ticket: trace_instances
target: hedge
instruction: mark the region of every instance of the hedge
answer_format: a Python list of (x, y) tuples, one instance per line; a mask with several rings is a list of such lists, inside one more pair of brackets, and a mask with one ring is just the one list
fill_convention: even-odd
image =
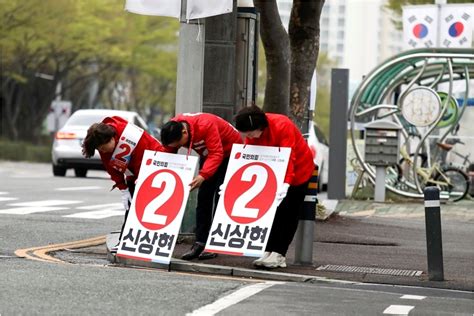
[(14, 142), (10, 141), (0, 140), (0, 160), (20, 161), (39, 162), (51, 163), (51, 144), (43, 145), (34, 145), (30, 143), (22, 142)]

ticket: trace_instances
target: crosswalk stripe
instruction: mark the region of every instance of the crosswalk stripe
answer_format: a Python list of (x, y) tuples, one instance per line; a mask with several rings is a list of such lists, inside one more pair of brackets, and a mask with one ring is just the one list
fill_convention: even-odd
[(121, 203), (109, 203), (107, 204), (101, 204), (95, 205), (81, 206), (76, 208), (79, 209), (90, 210), (101, 209), (109, 208), (118, 209), (123, 209), (123, 204)]
[(0, 202), (5, 201), (7, 201), (18, 200), (18, 198), (14, 197), (0, 197)]
[(87, 212), (81, 212), (63, 216), (61, 217), (72, 218), (94, 219), (101, 219), (114, 216), (123, 216), (125, 212), (122, 208), (122, 210), (112, 209), (104, 209), (102, 210), (93, 211)]
[(23, 207), (18, 207), (7, 209), (0, 210), (0, 214), (22, 215), (26, 215), (28, 214), (46, 212), (62, 210), (68, 209), (70, 208), (64, 207), (48, 207), (40, 206), (36, 207), (27, 206)]
[(408, 315), (408, 314), (414, 307), (415, 306), (401, 305), (391, 305), (385, 309), (383, 313), (383, 314), (398, 315)]
[(76, 191), (91, 190), (95, 190), (103, 188), (99, 186), (83, 186), (81, 187), (75, 187), (57, 188), (54, 190), (59, 191)]
[(40, 201), (32, 201), (28, 202), (16, 203), (9, 204), (10, 206), (31, 207), (47, 207), (63, 205), (82, 203), (82, 201), (62, 200), (44, 200)]

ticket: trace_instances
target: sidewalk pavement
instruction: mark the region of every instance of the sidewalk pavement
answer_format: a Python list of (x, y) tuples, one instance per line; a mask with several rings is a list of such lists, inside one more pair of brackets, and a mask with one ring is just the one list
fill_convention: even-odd
[[(427, 270), (426, 237), (423, 202), (397, 203), (377, 203), (370, 201), (342, 200), (335, 203), (324, 203), (333, 207), (330, 217), (315, 222), (313, 245), (313, 265), (294, 265), (294, 241), (290, 246), (287, 256), (287, 268), (264, 270), (253, 267), (252, 262), (255, 258), (219, 255), (215, 259), (186, 261), (177, 259), (191, 247), (189, 239), (176, 245), (170, 266), (153, 263), (116, 257), (107, 250), (108, 260), (113, 263), (131, 266), (144, 266), (177, 271), (184, 271), (284, 281), (317, 282), (330, 282), (334, 280), (441, 288), (474, 291), (474, 202), (469, 200), (441, 205), (444, 276), (444, 281), (430, 281)], [(108, 235), (108, 246), (117, 242), (118, 234)]]

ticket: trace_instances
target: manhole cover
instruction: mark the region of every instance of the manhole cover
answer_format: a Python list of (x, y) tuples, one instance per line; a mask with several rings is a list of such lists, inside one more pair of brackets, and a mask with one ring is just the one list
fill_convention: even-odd
[(416, 270), (408, 270), (398, 269), (384, 268), (364, 267), (341, 265), (325, 265), (317, 267), (316, 270), (323, 271), (342, 272), (359, 273), (378, 274), (396, 276), (405, 276), (414, 277), (422, 275), (422, 271)]

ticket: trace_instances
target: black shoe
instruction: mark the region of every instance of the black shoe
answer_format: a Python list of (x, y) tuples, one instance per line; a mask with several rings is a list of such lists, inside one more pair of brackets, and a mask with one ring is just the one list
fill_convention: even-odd
[(190, 251), (186, 252), (181, 258), (181, 259), (186, 260), (191, 260), (199, 257), (199, 256), (203, 251), (205, 247), (204, 244), (198, 243), (200, 242), (195, 242), (192, 247)]
[(212, 259), (217, 257), (217, 254), (215, 253), (207, 252), (203, 252), (198, 256), (198, 260), (203, 260)]

